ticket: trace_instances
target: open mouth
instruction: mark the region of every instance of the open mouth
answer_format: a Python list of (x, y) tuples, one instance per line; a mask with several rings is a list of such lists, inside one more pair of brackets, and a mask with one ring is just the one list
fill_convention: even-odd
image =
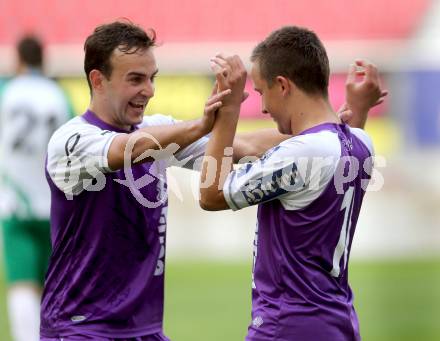
[(138, 102), (140, 103), (130, 101), (130, 102), (127, 103), (131, 106), (131, 107), (136, 109), (139, 110), (144, 110), (146, 105), (146, 103), (144, 102)]

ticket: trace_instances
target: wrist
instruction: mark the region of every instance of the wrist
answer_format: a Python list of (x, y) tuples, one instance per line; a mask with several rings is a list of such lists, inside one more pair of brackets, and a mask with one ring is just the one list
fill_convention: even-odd
[(210, 133), (210, 129), (208, 128), (206, 123), (205, 123), (203, 118), (200, 118), (193, 121), (190, 121), (190, 127), (188, 137), (189, 135), (191, 139), (196, 140)]
[(371, 106), (366, 104), (367, 103), (358, 103), (361, 101), (356, 101), (352, 102), (348, 101), (346, 103), (348, 109), (352, 111), (353, 113), (357, 115), (360, 114), (367, 114)]
[(368, 113), (369, 109), (350, 107), (349, 105), (349, 108), (352, 112), (353, 113), (351, 118), (345, 122), (347, 123), (347, 124), (354, 128), (359, 128), (364, 129), (368, 116)]
[(232, 105), (225, 105), (221, 107), (217, 114), (216, 121), (223, 120), (231, 122), (232, 121), (238, 121), (240, 112), (240, 109), (241, 105), (234, 105), (230, 104)]

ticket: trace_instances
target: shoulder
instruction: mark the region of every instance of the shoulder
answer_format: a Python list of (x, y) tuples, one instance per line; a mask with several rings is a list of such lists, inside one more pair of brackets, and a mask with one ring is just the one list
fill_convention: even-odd
[(327, 130), (295, 136), (288, 139), (276, 146), (270, 149), (260, 158), (248, 166), (238, 170), (237, 175), (241, 176), (244, 173), (252, 172), (251, 173), (267, 170), (281, 169), (287, 167), (294, 167), (307, 168), (307, 165), (324, 163), (334, 166), (338, 161), (341, 155), (341, 145), (337, 133)]
[(15, 91), (14, 90), (20, 82), (18, 81), (17, 76), (16, 78), (12, 78), (1, 83), (0, 88), (2, 94), (6, 94), (11, 91)]
[(7, 85), (9, 82), (9, 81), (2, 79), (0, 79), (0, 103), (1, 105), (2, 98), (5, 91), (7, 87)]
[(47, 77), (41, 76), (40, 75), (39, 83), (40, 81), (42, 85), (43, 83), (47, 88), (52, 90), (55, 93), (64, 95), (64, 91), (60, 85), (56, 80)]
[(64, 91), (62, 89), (54, 80), (41, 75), (23, 75), (14, 78), (5, 84), (4, 93), (4, 97), (8, 99), (12, 103), (16, 101), (31, 101), (39, 105), (43, 105), (45, 103), (64, 103), (65, 97)]
[(341, 152), (340, 142), (337, 133), (329, 130), (320, 130), (322, 131), (295, 136), (282, 142), (276, 148), (276, 153), (280, 155), (285, 154), (301, 157), (329, 157), (334, 156), (339, 157)]
[(39, 91), (46, 91), (55, 97), (64, 98), (65, 96), (64, 90), (62, 88), (56, 81), (48, 77), (41, 75), (36, 75), (31, 78), (33, 79), (28, 81), (35, 83), (34, 84), (39, 86), (41, 90)]
[[(70, 120), (55, 131), (49, 142), (47, 152), (47, 163), (46, 168), (50, 176), (56, 185), (64, 191), (70, 188), (71, 183), (65, 185), (65, 174), (70, 174), (74, 177), (83, 180), (85, 179), (96, 170), (102, 173), (109, 172), (108, 163), (108, 151), (113, 140), (119, 133), (102, 129), (87, 122), (81, 115)], [(92, 173), (84, 170), (93, 169)], [(76, 187), (77, 182), (73, 181)]]
[(374, 153), (374, 146), (371, 138), (368, 133), (364, 130), (359, 128), (353, 128), (351, 127), (349, 128), (352, 135), (353, 135), (361, 141), (368, 149), (371, 155), (375, 154)]
[(163, 125), (170, 125), (175, 123), (179, 121), (169, 115), (158, 114), (154, 114), (152, 115), (145, 115), (142, 122), (138, 127), (141, 128), (148, 126)]
[(76, 116), (65, 123), (58, 128), (54, 133), (53, 137), (57, 137), (74, 132), (95, 133), (100, 133), (104, 131), (100, 128), (87, 122), (82, 116)]
[(61, 146), (64, 152), (64, 147), (68, 141), (76, 136), (82, 137), (89, 136), (95, 136), (103, 135), (110, 132), (105, 131), (100, 128), (89, 123), (80, 116), (78, 116), (71, 119), (59, 127), (54, 133), (49, 141), (48, 148), (49, 154), (56, 151), (57, 151)]
[[(52, 87), (53, 86), (55, 82), (46, 77), (45, 77), (41, 75), (30, 75), (26, 74), (24, 75), (20, 75), (13, 78), (8, 82), (6, 84), (8, 90), (12, 90), (16, 88), (26, 87), (30, 86), (34, 86), (37, 84), (46, 88), (48, 87)], [(36, 88), (33, 90), (39, 91), (40, 89), (41, 88)]]

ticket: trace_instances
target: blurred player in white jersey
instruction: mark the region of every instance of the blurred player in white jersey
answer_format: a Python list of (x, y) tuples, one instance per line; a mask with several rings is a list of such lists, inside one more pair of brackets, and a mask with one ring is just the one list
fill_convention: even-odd
[(61, 88), (53, 81), (43, 75), (43, 50), (41, 42), (34, 36), (25, 36), (17, 44), (17, 61), (16, 76), (4, 85), (0, 94), (0, 215), (6, 267), (6, 278), (8, 286), (7, 299), (11, 331), (15, 341), (30, 341), (39, 339), (39, 313), (41, 290), (50, 252), (50, 227), (49, 223), (50, 195), (44, 172), (45, 157), (50, 136), (58, 127), (72, 116), (71, 111)]

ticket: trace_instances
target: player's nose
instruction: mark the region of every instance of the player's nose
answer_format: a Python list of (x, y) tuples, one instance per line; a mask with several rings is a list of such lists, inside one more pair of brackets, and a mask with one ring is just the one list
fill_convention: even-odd
[(150, 98), (154, 96), (155, 90), (154, 84), (152, 82), (148, 81), (149, 82), (146, 82), (142, 89), (141, 93), (142, 95), (148, 97), (146, 98)]

